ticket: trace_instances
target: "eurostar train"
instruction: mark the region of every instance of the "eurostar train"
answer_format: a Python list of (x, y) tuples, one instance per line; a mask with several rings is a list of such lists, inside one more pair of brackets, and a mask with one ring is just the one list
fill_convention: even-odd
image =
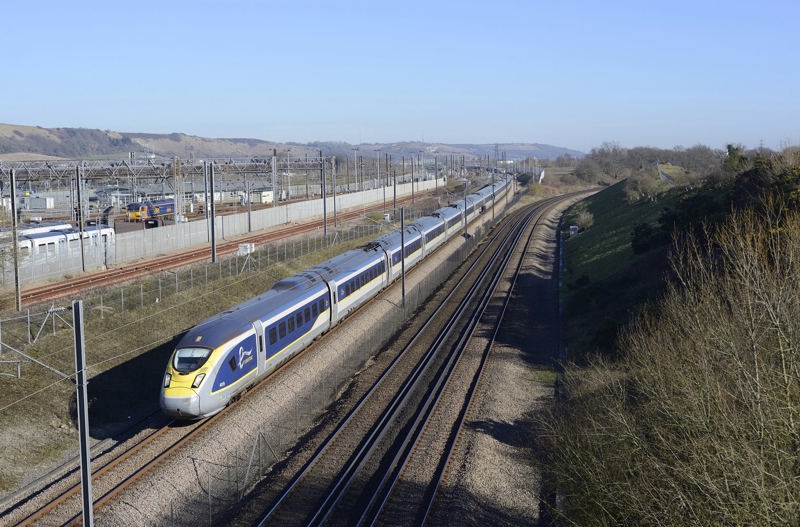
[(68, 224), (65, 227), (46, 231), (29, 233), (18, 237), (18, 247), (24, 253), (38, 253), (57, 254), (80, 247), (77, 241), (81, 239), (92, 241), (113, 242), (114, 238), (114, 229), (105, 225), (86, 226), (82, 234), (78, 229)]
[(181, 419), (196, 419), (208, 417), (220, 411), (249, 388), (268, 375), (398, 278), (401, 272), (403, 254), (406, 269), (410, 269), (447, 240), (460, 234), (464, 226), (505, 195), (507, 190), (505, 180), (486, 187), (455, 204), (441, 209), (406, 226), (402, 237), (399, 229), (384, 235), (358, 249), (351, 250), (276, 283), (271, 289), (226, 311), (211, 317), (188, 331), (178, 343), (167, 366), (160, 394), (160, 406), (167, 415)]

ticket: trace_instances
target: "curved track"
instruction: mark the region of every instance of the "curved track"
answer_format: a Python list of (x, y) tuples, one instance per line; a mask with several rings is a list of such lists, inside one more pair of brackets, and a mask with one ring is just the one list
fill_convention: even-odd
[[(522, 214), (513, 215), (496, 231), (471, 269), (462, 277), (458, 287), (443, 301), (435, 313), (427, 315), (428, 323), (437, 327), (419, 333), (396, 357), (335, 429), (317, 448), (311, 457), (279, 494), (272, 493), (265, 513), (252, 512), (238, 519), (236, 525), (298, 524), (307, 525), (329, 524), (342, 525), (384, 523), (386, 517), (416, 518), (415, 524), (423, 521), (430, 507), (460, 426), (480, 377), (479, 368), (470, 363), (464, 374), (461, 364), (476, 327), (490, 305), (494, 305), (493, 294), (519, 241), (526, 229)], [(431, 475), (428, 482), (412, 485), (413, 492), (398, 483), (405, 466), (413, 461), (435, 468), (438, 475)], [(439, 406), (455, 385), (460, 412), (439, 412)], [(426, 436), (436, 436), (441, 455), (433, 460), (430, 455), (429, 441)], [(528, 218), (541, 215), (558, 200), (551, 201), (525, 213)], [(495, 313), (493, 327), (499, 326), (501, 315)], [(491, 351), (490, 344), (483, 347), (484, 358)], [(422, 456), (414, 455), (415, 448), (422, 448)], [(396, 516), (398, 504), (405, 509)], [(432, 334), (440, 334), (443, 338), (433, 339)], [(457, 382), (447, 383), (455, 374)], [(450, 416), (442, 423), (442, 413)], [(465, 387), (471, 387), (468, 393), (463, 393)], [(442, 327), (441, 319), (449, 321)]]

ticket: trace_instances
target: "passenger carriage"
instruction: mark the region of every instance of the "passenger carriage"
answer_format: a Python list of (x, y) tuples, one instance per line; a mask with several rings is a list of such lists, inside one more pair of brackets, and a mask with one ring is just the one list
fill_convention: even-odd
[(408, 226), (415, 229), (420, 232), (422, 238), (423, 248), (423, 258), (429, 254), (443, 243), (446, 239), (446, 232), (444, 220), (438, 217), (426, 216), (417, 220)]
[(461, 210), (454, 206), (449, 206), (437, 210), (432, 213), (432, 216), (441, 219), (445, 225), (445, 239), (449, 239), (458, 233), (463, 230), (463, 214)]
[(387, 284), (386, 267), (386, 261), (384, 253), (374, 248), (365, 247), (348, 251), (306, 271), (318, 275), (327, 283), (331, 294), (332, 304), (331, 323), (335, 324), (382, 289)]
[(419, 231), (414, 227), (409, 225), (404, 228), (402, 236), (400, 230), (390, 232), (371, 242), (370, 246), (376, 245), (385, 253), (389, 267), (389, 272), (388, 276), (389, 282), (393, 282), (401, 275), (403, 265), (401, 249), (401, 236), (403, 239), (406, 270), (411, 268), (423, 255), (422, 246), (422, 237)]
[[(480, 208), (475, 206), (478, 199), (474, 194), (466, 196), (466, 199), (462, 199), (452, 205), (454, 207), (461, 211), (462, 217), (465, 216), (467, 224), (473, 221), (475, 217), (479, 214)], [(466, 206), (464, 205), (466, 200)]]

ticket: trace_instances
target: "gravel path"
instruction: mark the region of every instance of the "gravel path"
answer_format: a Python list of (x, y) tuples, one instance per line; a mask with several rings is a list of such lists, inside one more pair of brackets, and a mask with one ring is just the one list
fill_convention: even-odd
[(537, 525), (540, 517), (540, 473), (533, 445), (532, 418), (537, 411), (551, 404), (553, 393), (553, 361), (557, 356), (559, 340), (556, 234), (560, 211), (567, 207), (565, 203), (543, 228), (537, 230), (523, 262), (523, 269), (482, 382), (482, 389), (476, 394), (476, 403), (462, 432), (461, 441), (449, 475), (443, 486), (442, 495), (432, 516), (431, 525), (476, 525), (508, 526)]

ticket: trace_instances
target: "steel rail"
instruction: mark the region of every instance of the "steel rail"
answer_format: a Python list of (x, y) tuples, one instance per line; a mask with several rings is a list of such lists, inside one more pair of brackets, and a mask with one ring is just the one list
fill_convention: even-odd
[(522, 255), (517, 263), (513, 278), (509, 287), (508, 293), (505, 297), (502, 308), (494, 324), (494, 329), (488, 343), (481, 356), (481, 360), (467, 393), (467, 397), (454, 426), (448, 442), (443, 461), (435, 473), (432, 487), (427, 497), (419, 525), (424, 525), (428, 520), (444, 476), (449, 466), (457, 441), (467, 417), (471, 409), (479, 386), (502, 324), (516, 284), (521, 273), (525, 255), (528, 251), (536, 229), (545, 213), (557, 204), (553, 204), (541, 213), (540, 217), (536, 219), (522, 251)]
[[(414, 420), (394, 458), (390, 464), (391, 471), (387, 471), (381, 481), (375, 487), (373, 494), (358, 521), (358, 525), (374, 525), (378, 519), (412, 453), (416, 447), (423, 432), (430, 420), (466, 349), (496, 290), (514, 250), (525, 229), (537, 211), (533, 210), (527, 214), (522, 222), (516, 224), (502, 244), (505, 250), (494, 259), (491, 265), (495, 266), (492, 274), (488, 277), (490, 282), (482, 294), (477, 306), (471, 311), (469, 320), (446, 364), (441, 375), (437, 377), (436, 384), (430, 391), (424, 402), (416, 412)], [(513, 233), (513, 240), (509, 239)]]
[[(347, 414), (340, 424), (329, 435), (287, 486), (279, 497), (273, 503), (270, 509), (263, 515), (259, 525), (263, 526), (272, 518), (299, 484), (319, 461), (330, 446), (356, 415), (390, 375), (396, 366), (422, 335), (423, 331), (419, 331), (397, 356), (390, 363), (380, 375), (378, 379), (353, 408)], [(452, 297), (465, 282), (461, 281), (447, 296), (423, 325), (423, 330), (431, 324), (437, 314), (441, 312)], [(378, 424), (373, 426), (368, 436), (375, 438), (378, 431)], [(478, 257), (469, 267), (469, 271), (473, 270), (482, 256)], [(358, 456), (354, 454), (351, 458), (350, 467), (357, 463)], [(487, 243), (482, 250), (482, 255), (492, 249)], [(417, 366), (411, 376), (422, 369)], [(342, 487), (341, 481), (331, 486)], [(383, 413), (382, 420), (385, 420), (388, 410)], [(476, 288), (476, 282), (472, 282), (472, 287)]]

